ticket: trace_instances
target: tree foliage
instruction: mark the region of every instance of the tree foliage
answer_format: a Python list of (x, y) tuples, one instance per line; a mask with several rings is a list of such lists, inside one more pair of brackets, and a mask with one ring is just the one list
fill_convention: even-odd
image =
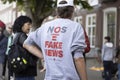
[[(21, 9), (25, 11), (28, 16), (32, 18), (33, 22), (33, 25), (37, 27), (41, 25), (44, 19), (50, 15), (54, 12), (55, 12), (55, 8), (56, 6), (57, 0), (0, 0), (4, 3), (9, 2), (9, 3), (16, 2), (18, 7), (20, 8), (18, 9)], [(81, 6), (85, 9), (91, 9), (92, 8), (86, 1), (80, 0), (74, 0), (74, 2), (76, 5), (80, 5)]]

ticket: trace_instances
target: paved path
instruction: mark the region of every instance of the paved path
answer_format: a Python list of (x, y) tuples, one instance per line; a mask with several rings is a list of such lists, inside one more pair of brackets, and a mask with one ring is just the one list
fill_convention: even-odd
[[(103, 80), (102, 76), (101, 75), (101, 71), (100, 70), (101, 64), (99, 64), (99, 62), (95, 59), (88, 59), (86, 60), (87, 68), (88, 80)], [(44, 76), (45, 72), (40, 73), (38, 69), (38, 77), (37, 75), (36, 80), (44, 80)], [(6, 80), (8, 80), (7, 77), (6, 75)], [(0, 69), (0, 71), (1, 71), (1, 70)], [(114, 80), (115, 80), (115, 79), (114, 78)], [(116, 78), (116, 80), (117, 80), (117, 79)]]
[(101, 72), (103, 72), (99, 69), (101, 68), (101, 64), (95, 59), (87, 59), (87, 68), (88, 80), (103, 80), (102, 75), (101, 77)]
[[(91, 68), (100, 68), (101, 66), (97, 61), (96, 59), (87, 59), (86, 64), (87, 62), (87, 68), (88, 80), (103, 80), (103, 78), (101, 76), (101, 71), (100, 71), (96, 69), (97, 70)], [(38, 76), (37, 76), (36, 80), (45, 80), (43, 79), (44, 77), (44, 72), (42, 73), (38, 72)]]

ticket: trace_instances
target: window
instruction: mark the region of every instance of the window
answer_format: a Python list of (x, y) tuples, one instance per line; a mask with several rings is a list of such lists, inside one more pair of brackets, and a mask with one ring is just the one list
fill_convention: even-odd
[(82, 16), (77, 16), (79, 17), (75, 17), (74, 20), (75, 21), (81, 24), (82, 24)]
[(86, 16), (86, 31), (88, 35), (90, 42), (91, 47), (93, 47), (94, 49), (95, 45), (95, 37), (96, 33), (95, 35), (96, 31), (96, 14), (90, 14)]
[(104, 13), (103, 26), (103, 44), (104, 42), (104, 37), (106, 36), (110, 36), (111, 38), (111, 40), (115, 46), (116, 43), (116, 38), (117, 40), (116, 35), (116, 31), (117, 27), (116, 29), (117, 25), (116, 26), (117, 22), (117, 8), (111, 7), (110, 8), (104, 9)]
[(115, 29), (114, 31), (115, 27), (115, 12), (110, 12), (112, 13), (108, 13), (107, 16), (108, 21), (107, 22), (107, 26), (108, 30), (107, 33), (108, 31), (107, 36), (108, 34), (111, 38), (111, 40), (114, 44), (115, 33)]

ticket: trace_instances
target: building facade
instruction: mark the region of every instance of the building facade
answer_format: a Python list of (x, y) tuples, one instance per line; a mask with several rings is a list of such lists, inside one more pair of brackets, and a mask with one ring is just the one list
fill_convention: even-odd
[(8, 4), (10, 3), (3, 4), (1, 1), (1, 0), (0, 1), (0, 20), (3, 21), (6, 25), (7, 26), (12, 26), (13, 23), (16, 18), (17, 17), (21, 15), (24, 15), (25, 13), (21, 11), (19, 11), (18, 12), (17, 7), (15, 2)]
[[(91, 46), (91, 52), (87, 55), (93, 56), (91, 57), (95, 56), (96, 52), (97, 51), (95, 50), (100, 51), (104, 42), (104, 38), (105, 36), (109, 36), (111, 37), (111, 41), (112, 41), (115, 47), (118, 46), (118, 41), (120, 38), (120, 0), (99, 0), (98, 3), (99, 4), (94, 5), (92, 10), (86, 10), (82, 9), (78, 10), (75, 14), (75, 16), (74, 20), (81, 23), (84, 26), (89, 37), (90, 42)], [(96, 1), (94, 0), (87, 0), (90, 1)]]
[[(108, 35), (109, 36), (111, 37), (112, 41), (113, 42), (115, 47), (118, 45), (118, 41), (120, 38), (120, 0), (88, 0), (88, 1), (93, 8), (92, 10), (78, 9), (76, 9), (76, 11), (74, 15), (74, 20), (82, 24), (85, 28), (89, 38), (91, 47), (91, 50), (89, 54), (86, 55), (91, 56), (93, 57), (95, 53), (96, 55), (96, 50), (100, 51), (102, 46), (104, 42), (104, 37)], [(8, 4), (9, 3), (5, 4), (2, 4), (0, 1), (0, 20), (2, 20), (7, 25), (12, 25), (15, 19), (20, 15), (25, 15), (25, 13), (24, 12), (20, 12), (17, 10), (16, 3)]]

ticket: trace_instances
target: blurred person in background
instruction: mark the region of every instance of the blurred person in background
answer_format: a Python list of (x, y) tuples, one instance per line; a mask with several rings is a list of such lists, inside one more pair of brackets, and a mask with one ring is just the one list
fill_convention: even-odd
[[(5, 60), (3, 66), (2, 76), (4, 76), (5, 78), (7, 64), (8, 58), (8, 52), (12, 43), (12, 36), (13, 38), (12, 33), (12, 25), (8, 25), (7, 27), (6, 25), (6, 28), (4, 32), (8, 39), (7, 45), (7, 49), (5, 55)], [(8, 80), (13, 80), (13, 73), (12, 72), (8, 70)]]
[(105, 41), (103, 46), (102, 49), (102, 55), (101, 55), (103, 63), (104, 70), (104, 74), (105, 80), (111, 80), (112, 76), (111, 70), (112, 70), (113, 63), (114, 53), (114, 49), (113, 44), (110, 40), (110, 38), (111, 37), (108, 36), (104, 37)]
[(4, 33), (6, 25), (0, 20), (0, 71), (1, 69), (0, 74), (0, 80), (4, 80), (5, 78), (2, 74), (4, 64), (5, 60), (5, 55), (7, 48), (8, 39), (5, 35)]
[[(14, 38), (18, 36), (19, 38), (18, 44), (22, 47), (23, 44), (27, 37), (28, 32), (29, 34), (30, 29), (32, 26), (32, 22), (31, 18), (30, 18), (26, 16), (19, 16), (19, 18), (18, 16), (14, 22), (13, 26), (13, 30), (14, 34), (13, 40), (16, 39)], [(26, 69), (17, 73), (15, 73), (15, 80), (35, 80), (35, 76), (37, 76), (37, 60), (38, 58), (30, 53), (28, 52), (29, 57), (30, 57), (34, 60), (35, 60), (33, 64), (35, 65), (28, 65), (27, 68), (24, 68)], [(38, 50), (34, 51), (40, 53), (42, 53)], [(23, 54), (25, 53), (21, 53), (21, 55)]]

